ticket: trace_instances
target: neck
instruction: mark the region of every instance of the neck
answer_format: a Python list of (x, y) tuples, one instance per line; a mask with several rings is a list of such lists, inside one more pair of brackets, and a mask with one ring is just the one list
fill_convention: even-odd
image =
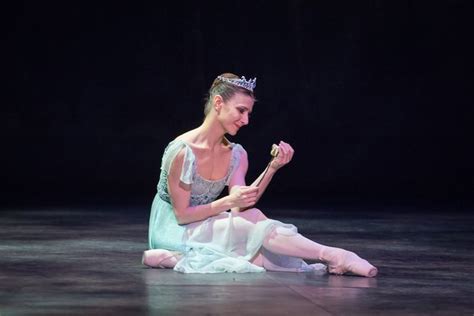
[(220, 145), (223, 141), (225, 133), (222, 127), (217, 120), (210, 115), (208, 115), (205, 119), (201, 126), (197, 127), (197, 132), (195, 142), (206, 148), (213, 149)]

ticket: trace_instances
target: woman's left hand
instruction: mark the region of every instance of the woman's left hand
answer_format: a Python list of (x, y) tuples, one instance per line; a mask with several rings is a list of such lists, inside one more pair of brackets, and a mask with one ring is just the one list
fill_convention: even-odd
[(282, 167), (290, 162), (294, 154), (294, 149), (289, 144), (282, 141), (281, 140), (278, 146), (279, 152), (277, 157), (273, 158), (270, 164), (270, 168), (273, 168), (275, 171)]

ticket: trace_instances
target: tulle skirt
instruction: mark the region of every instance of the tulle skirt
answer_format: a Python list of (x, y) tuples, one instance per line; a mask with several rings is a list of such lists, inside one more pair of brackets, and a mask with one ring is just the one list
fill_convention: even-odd
[(273, 230), (282, 226), (288, 234), (297, 234), (297, 228), (291, 224), (286, 224), (276, 220), (259, 217), (260, 212), (255, 209), (246, 211), (242, 213), (235, 212), (224, 212), (205, 220), (184, 225), (178, 225), (171, 205), (158, 197), (153, 202), (150, 220), (149, 242), (151, 249), (164, 249), (181, 252), (182, 256), (175, 266), (174, 270), (185, 273), (213, 273), (234, 272), (238, 273), (255, 272), (261, 272), (266, 270), (299, 272), (308, 271), (326, 271), (326, 266), (322, 264), (313, 264), (309, 265), (300, 258), (274, 254), (262, 247), (265, 240)]

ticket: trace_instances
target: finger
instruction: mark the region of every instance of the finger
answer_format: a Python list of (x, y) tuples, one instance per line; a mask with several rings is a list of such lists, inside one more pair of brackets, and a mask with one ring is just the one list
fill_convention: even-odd
[(243, 195), (243, 193), (247, 192), (250, 187), (251, 186), (242, 186), (240, 187), (240, 191)]
[(290, 146), (292, 145), (286, 144), (287, 145), (288, 153), (288, 162), (292, 160), (290, 159), (292, 159), (294, 154), (294, 149)]
[(258, 196), (248, 196), (247, 194), (245, 201), (247, 202), (256, 201), (257, 197)]
[(287, 153), (289, 153), (292, 149), (290, 145), (286, 143), (281, 144), (283, 145)]
[(256, 200), (255, 199), (247, 201), (247, 206), (252, 206), (256, 204)]
[(286, 144), (287, 148), (287, 159), (288, 157), (287, 163), (290, 162), (293, 156), (294, 151), (289, 144)]
[(287, 150), (291, 148), (291, 146), (287, 143), (283, 141), (282, 142), (281, 140), (280, 145), (284, 146)]
[(283, 152), (282, 159), (282, 163), (285, 164), (289, 161), (289, 150), (286, 144), (285, 143), (281, 143), (283, 144), (280, 144), (281, 150)]
[(289, 143), (284, 143), (284, 145), (286, 149), (287, 152), (289, 153), (294, 151), (294, 150), (291, 145), (287, 144)]
[(287, 147), (287, 148), (291, 148), (291, 145), (289, 143), (282, 141), (279, 143), (281, 144)]
[(248, 193), (245, 195), (247, 199), (253, 199), (257, 197), (258, 193), (256, 192), (252, 192)]
[(258, 193), (258, 188), (252, 187), (244, 190), (242, 190), (242, 194), (246, 195), (247, 196), (254, 195)]
[(276, 158), (278, 158), (277, 161), (280, 164), (284, 164), (287, 158), (285, 157), (287, 157), (287, 153), (285, 149), (282, 147), (278, 147), (281, 149), (279, 149), (280, 151), (280, 155)]
[(256, 200), (257, 198), (257, 194), (247, 194), (246, 197), (246, 201)]
[(248, 194), (255, 193), (253, 192), (257, 193), (259, 189), (260, 188), (252, 186), (250, 187), (244, 187), (246, 188), (242, 189), (242, 193)]
[(290, 150), (289, 155), (289, 161), (291, 161), (293, 157), (294, 153), (294, 150)]

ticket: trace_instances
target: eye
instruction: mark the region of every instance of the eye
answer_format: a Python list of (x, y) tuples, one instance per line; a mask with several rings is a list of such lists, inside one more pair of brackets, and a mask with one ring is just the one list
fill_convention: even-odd
[(244, 113), (246, 109), (244, 108), (238, 108), (238, 110), (242, 115)]

